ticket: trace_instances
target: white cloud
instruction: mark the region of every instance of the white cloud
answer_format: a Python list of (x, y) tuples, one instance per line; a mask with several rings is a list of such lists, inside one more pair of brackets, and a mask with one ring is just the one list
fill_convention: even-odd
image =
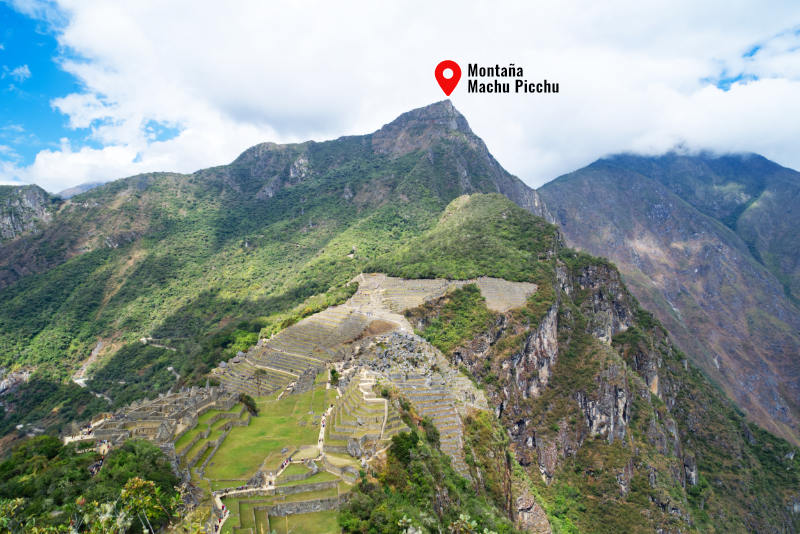
[[(229, 4), (207, 1), (161, 2), (154, 0), (124, 3), (60, 0), (56, 10), (51, 3), (18, 0), (16, 8), (55, 24), (61, 46), (86, 60), (63, 60), (62, 67), (76, 76), (87, 90), (55, 99), (52, 105), (68, 116), (71, 128), (90, 128), (91, 136), (103, 149), (66, 147), (40, 152), (32, 166), (12, 170), (15, 176), (55, 191), (84, 181), (105, 180), (151, 170), (189, 171), (227, 162), (256, 142), (320, 139), (373, 131), (403, 111), (445, 98), (433, 80), (433, 68), (442, 59), (490, 64), (515, 62), (532, 81), (544, 77), (561, 83), (559, 95), (467, 95), (464, 79), (451, 98), (504, 166), (534, 186), (609, 153), (630, 150), (658, 152), (682, 142), (698, 148), (757, 151), (781, 163), (800, 168), (800, 153), (793, 142), (800, 135), (800, 56), (795, 25), (800, 19), (798, 2), (715, 1), (604, 2), (498, 3), (252, 2)], [(728, 92), (704, 82), (741, 74), (759, 77), (757, 81), (734, 83)], [(147, 127), (154, 122), (180, 129), (176, 138), (158, 142)], [(754, 55), (743, 57), (755, 45), (761, 46)]]
[(25, 64), (9, 70), (10, 69), (5, 68), (3, 77), (8, 76), (14, 79), (19, 83), (23, 82), (31, 77), (31, 72), (27, 64)]

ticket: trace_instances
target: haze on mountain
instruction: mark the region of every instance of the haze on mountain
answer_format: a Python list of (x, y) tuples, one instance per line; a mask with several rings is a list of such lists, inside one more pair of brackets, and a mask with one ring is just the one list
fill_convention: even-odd
[[(799, 458), (796, 447), (753, 424), (696, 366), (708, 367), (703, 354), (678, 349), (667, 330), (626, 289), (626, 280), (636, 289), (638, 281), (606, 260), (568, 249), (558, 228), (546, 221), (560, 220), (564, 204), (548, 210), (538, 193), (504, 170), (448, 100), (405, 113), (373, 134), (289, 145), (261, 144), (244, 151), (233, 163), (188, 174), (154, 173), (113, 181), (67, 199), (57, 199), (36, 188), (2, 190), (4, 241), (0, 244), (0, 367), (33, 372), (4, 393), (0, 424), (4, 449), (40, 428), (50, 433), (145, 397), (205, 382), (211, 369), (297, 321), (352, 296), (351, 280), (362, 271), (412, 278), (476, 279), (484, 275), (537, 285), (524, 307), (495, 314), (467, 288), (426, 303), (408, 314), (420, 332), (484, 392), (492, 409), (465, 421), (469, 476), (469, 492), (478, 498), (486, 517), (502, 516), (528, 532), (797, 531), (800, 527)], [(407, 512), (418, 518), (456, 514), (463, 494), (451, 478), (438, 478), (430, 488), (412, 487), (408, 494), (425, 497), (414, 505), (386, 500), (391, 491), (372, 491), (368, 484), (357, 486), (358, 497), (341, 512), (348, 525), (395, 525)], [(755, 262), (721, 294), (736, 300), (752, 276), (773, 277), (787, 262), (763, 258), (784, 248), (753, 221), (751, 234), (730, 237), (753, 245), (769, 268)], [(720, 209), (719, 218), (731, 217), (748, 200), (734, 200), (725, 210), (712, 201), (703, 210)], [(576, 241), (575, 232), (597, 233), (601, 226), (573, 227), (566, 214), (567, 243)], [(772, 325), (783, 304), (755, 312), (756, 319)], [(759, 376), (775, 378), (785, 362), (762, 362)], [(725, 365), (756, 365), (752, 355), (733, 352)], [(753, 394), (753, 405), (741, 404), (759, 424), (763, 398)], [(657, 208), (653, 213), (666, 229), (678, 224)], [(586, 213), (600, 212), (601, 197), (589, 197)], [(724, 224), (711, 220), (713, 231), (727, 236)], [(25, 482), (15, 479), (0, 487), (0, 493)], [(701, 179), (694, 189), (698, 198), (707, 198)], [(791, 421), (774, 429), (790, 437)], [(714, 377), (729, 391), (725, 373)]]
[(800, 234), (796, 231), (799, 220), (800, 174), (754, 154), (728, 155), (670, 153), (659, 157), (624, 155), (607, 158), (548, 183), (539, 190), (571, 245), (612, 260), (620, 267), (628, 286), (645, 307), (653, 311), (673, 335), (681, 348), (760, 425), (796, 443), (800, 442), (800, 312), (797, 307), (800, 284)]

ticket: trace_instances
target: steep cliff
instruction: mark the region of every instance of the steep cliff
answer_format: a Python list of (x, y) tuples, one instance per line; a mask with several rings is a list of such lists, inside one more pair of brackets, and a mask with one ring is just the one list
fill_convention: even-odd
[[(525, 308), (492, 315), (479, 330), (464, 328), (464, 317), (483, 317), (483, 313), (453, 310), (454, 302), (466, 302), (458, 295), (450, 294), (406, 314), (418, 333), (432, 340), (460, 338), (446, 354), (484, 389), (496, 419), (508, 435), (508, 449), (521, 469), (505, 491), (501, 479), (488, 486), (498, 488), (496, 502), (534, 502), (544, 509), (555, 530), (601, 532), (751, 532), (798, 531), (800, 524), (794, 505), (798, 498), (798, 464), (794, 458), (795, 448), (750, 424), (720, 390), (716, 389), (672, 342), (663, 328), (628, 292), (617, 269), (607, 261), (571, 251), (555, 240), (539, 259), (535, 277), (538, 289)], [(487, 468), (486, 451), (473, 459), (486, 481), (486, 471), (503, 472), (496, 459)], [(489, 449), (490, 438), (473, 435), (477, 449)], [(497, 444), (490, 458), (501, 458)], [(457, 239), (459, 246), (468, 247), (473, 243)]]
[(571, 246), (611, 259), (620, 269), (628, 286), (645, 308), (652, 310), (673, 336), (680, 348), (727, 392), (756, 424), (800, 444), (800, 371), (793, 357), (800, 352), (800, 310), (792, 303), (791, 274), (796, 257), (796, 211), (791, 202), (800, 192), (799, 174), (754, 155), (716, 157), (707, 155), (685, 156), (670, 154), (657, 158), (618, 156), (603, 160), (547, 184), (540, 190)]
[(56, 200), (40, 187), (32, 185), (24, 186), (0, 186), (0, 243), (11, 240), (25, 233), (37, 231), (50, 221), (57, 206)]

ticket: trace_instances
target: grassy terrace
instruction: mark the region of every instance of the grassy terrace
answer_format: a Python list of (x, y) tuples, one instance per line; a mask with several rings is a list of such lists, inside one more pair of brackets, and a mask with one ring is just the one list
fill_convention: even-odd
[(308, 473), (309, 469), (304, 465), (300, 463), (292, 463), (285, 469), (281, 476), (278, 480), (280, 481), (282, 477), (304, 474)]
[(279, 477), (278, 482), (277, 482), (279, 486), (291, 486), (324, 482), (331, 481), (340, 479), (339, 477), (333, 474), (326, 471), (321, 471), (307, 479), (303, 480), (287, 482), (283, 483)]
[[(270, 529), (282, 531), (288, 527), (288, 532), (338, 532), (336, 523), (337, 511), (302, 514), (287, 517), (271, 517), (268, 526), (264, 513), (253, 513), (255, 508), (280, 503), (298, 502), (337, 497), (349, 491), (350, 487), (342, 482), (337, 487), (324, 490), (304, 492), (287, 496), (249, 497), (234, 497), (222, 499), (224, 503), (230, 511), (230, 515), (222, 529), (222, 533), (236, 533), (241, 528), (253, 528), (255, 532), (270, 532)], [(319, 522), (319, 527), (315, 521)]]
[(207, 467), (206, 476), (212, 480), (237, 480), (246, 481), (263, 465), (266, 470), (276, 470), (285, 456), (280, 450), (287, 448), (291, 451), (304, 447), (315, 447), (319, 430), (319, 419), (335, 394), (335, 390), (326, 390), (322, 380), (313, 390), (301, 394), (284, 396), (279, 402), (276, 394), (255, 399), (259, 409), (259, 415), (252, 417), (248, 426), (233, 428), (216, 453)]
[(334, 534), (340, 532), (337, 520), (337, 511), (321, 512), (295, 515), (284, 517), (276, 517), (270, 518), (269, 527), (278, 534), (313, 532), (317, 534)]
[[(243, 485), (259, 469), (276, 470), (286, 454), (281, 452), (286, 447), (292, 452), (302, 450), (312, 458), (318, 454), (317, 441), (321, 416), (336, 399), (336, 389), (326, 389), (327, 372), (318, 374), (313, 390), (304, 393), (284, 395), (279, 401), (277, 393), (255, 398), (260, 414), (251, 417), (248, 426), (234, 426), (209, 461), (204, 474), (207, 480), (195, 478), (195, 483), (200, 484), (208, 495), (210, 491)], [(336, 532), (336, 513), (304, 514), (296, 518), (273, 518), (270, 525), (265, 515), (254, 513), (255, 508), (281, 502), (295, 502), (335, 497), (350, 490), (350, 486), (342, 482), (339, 477), (323, 470), (308, 479), (283, 483), (279, 478), (278, 486), (299, 486), (324, 482), (339, 481), (336, 487), (327, 490), (307, 491), (292, 495), (280, 495), (268, 497), (242, 496), (223, 499), (231, 514), (222, 531), (235, 534), (247, 529), (257, 532), (283, 531), (294, 532)], [(240, 417), (241, 405), (237, 405), (230, 413), (232, 417), (209, 423), (220, 411), (207, 412), (198, 418), (198, 425), (183, 435), (175, 444), (178, 451), (186, 450), (186, 458), (194, 458), (206, 443), (219, 437), (225, 424)], [(301, 464), (290, 464), (284, 475), (308, 474), (308, 468)], [(210, 429), (209, 438), (199, 440), (187, 450), (190, 443), (200, 433)], [(356, 464), (343, 458), (334, 458), (334, 462)], [(203, 455), (199, 463), (205, 460), (211, 453), (210, 447)]]
[[(196, 426), (185, 433), (175, 442), (175, 448), (178, 453), (182, 452), (194, 438), (197, 435), (209, 428), (208, 422), (215, 416), (219, 414), (225, 414), (230, 417), (224, 417), (211, 425), (212, 431), (220, 428), (226, 423), (236, 418), (242, 410), (242, 405), (237, 403), (231, 410), (226, 411), (210, 410), (198, 417), (198, 423)], [(242, 413), (242, 417), (246, 417), (246, 413)]]

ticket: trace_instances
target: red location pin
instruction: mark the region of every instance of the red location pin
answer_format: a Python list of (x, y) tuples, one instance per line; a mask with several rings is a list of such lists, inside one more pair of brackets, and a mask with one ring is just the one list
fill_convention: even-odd
[[(435, 70), (435, 76), (437, 81), (441, 88), (448, 97), (451, 94), (459, 82), (461, 75), (461, 70), (459, 65), (455, 62), (451, 60), (444, 60), (438, 64)], [(449, 69), (451, 74), (449, 77), (445, 77), (445, 71)]]

